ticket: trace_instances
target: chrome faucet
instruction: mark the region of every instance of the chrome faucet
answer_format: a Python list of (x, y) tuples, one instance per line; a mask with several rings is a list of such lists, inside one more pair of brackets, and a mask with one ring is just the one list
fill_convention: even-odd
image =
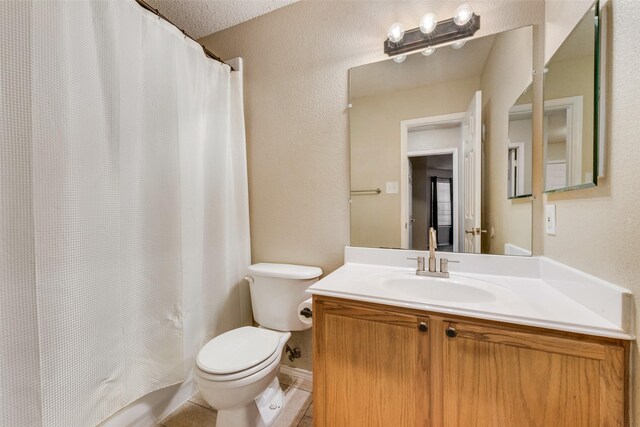
[(436, 266), (436, 261), (435, 250), (437, 247), (437, 241), (436, 230), (432, 227), (429, 228), (429, 248), (428, 269), (425, 269), (425, 257), (409, 258), (410, 259), (417, 260), (417, 264), (416, 275), (421, 276), (425, 276), (447, 278), (449, 277), (448, 266), (449, 260), (445, 258), (440, 258), (440, 271), (437, 271)]

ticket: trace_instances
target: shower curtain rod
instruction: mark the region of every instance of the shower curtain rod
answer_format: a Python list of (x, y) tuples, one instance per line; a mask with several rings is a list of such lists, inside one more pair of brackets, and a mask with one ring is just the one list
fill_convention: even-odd
[(164, 20), (175, 27), (182, 32), (184, 36), (194, 41), (199, 44), (202, 48), (206, 56), (223, 64), (229, 65), (232, 71), (236, 71), (233, 67), (226, 63), (219, 57), (206, 48), (203, 44), (199, 43), (196, 39), (191, 36), (184, 30), (179, 27), (168, 18), (159, 12), (159, 10), (154, 8), (147, 3), (143, 0), (135, 0), (140, 6), (149, 11), (155, 14), (160, 18)]

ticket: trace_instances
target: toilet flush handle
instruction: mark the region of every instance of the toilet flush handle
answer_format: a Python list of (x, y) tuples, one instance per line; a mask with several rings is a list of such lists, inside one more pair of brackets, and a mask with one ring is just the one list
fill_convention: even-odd
[(253, 277), (249, 276), (245, 276), (244, 279), (245, 280), (250, 284), (254, 283), (254, 281)]

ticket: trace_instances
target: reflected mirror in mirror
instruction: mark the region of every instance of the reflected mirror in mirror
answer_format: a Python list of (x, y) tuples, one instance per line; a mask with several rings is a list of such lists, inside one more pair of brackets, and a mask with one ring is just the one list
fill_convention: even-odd
[[(470, 40), (460, 49), (440, 45), (430, 54), (411, 54), (401, 63), (387, 60), (350, 69), (351, 223), (351, 246), (428, 250), (428, 228), (437, 229), (437, 251), (521, 255), (531, 255), (531, 202), (528, 198), (510, 199), (506, 197), (510, 183), (505, 161), (512, 139), (523, 146), (516, 159), (530, 165), (530, 130), (514, 130), (511, 138), (511, 110), (531, 83), (532, 69), (532, 27), (526, 27)], [(526, 126), (527, 119), (521, 119), (520, 128)]]
[(545, 192), (560, 191), (594, 186), (597, 182), (597, 114), (597, 95), (595, 91), (597, 74), (596, 53), (598, 42), (597, 13), (597, 4), (594, 4), (588, 11), (550, 59), (545, 68), (544, 83), (544, 131), (545, 161), (544, 186)]
[(530, 197), (532, 193), (532, 83), (523, 93), (511, 108), (509, 112), (509, 122), (507, 156), (508, 169), (507, 188), (507, 198), (512, 199)]

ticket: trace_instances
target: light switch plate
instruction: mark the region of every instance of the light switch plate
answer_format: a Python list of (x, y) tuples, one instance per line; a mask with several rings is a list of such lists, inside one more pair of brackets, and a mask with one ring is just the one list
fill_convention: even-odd
[(386, 182), (386, 194), (395, 194), (399, 193), (399, 185), (397, 181), (393, 181), (395, 182)]
[(546, 207), (546, 233), (549, 235), (556, 235), (556, 204), (547, 204)]

